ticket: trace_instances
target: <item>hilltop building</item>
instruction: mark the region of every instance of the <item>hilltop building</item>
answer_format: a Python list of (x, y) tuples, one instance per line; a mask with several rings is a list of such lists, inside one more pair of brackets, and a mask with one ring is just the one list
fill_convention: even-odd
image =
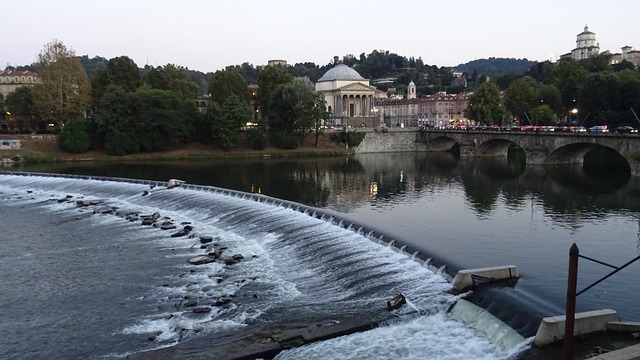
[(588, 26), (584, 26), (584, 31), (577, 35), (576, 46), (571, 52), (571, 59), (578, 60), (587, 59), (598, 55), (600, 50), (599, 43), (596, 42), (596, 33), (589, 31)]
[(623, 46), (620, 53), (611, 54), (611, 64), (617, 64), (623, 61), (627, 61), (635, 65), (637, 69), (640, 65), (640, 51), (634, 49), (630, 46)]

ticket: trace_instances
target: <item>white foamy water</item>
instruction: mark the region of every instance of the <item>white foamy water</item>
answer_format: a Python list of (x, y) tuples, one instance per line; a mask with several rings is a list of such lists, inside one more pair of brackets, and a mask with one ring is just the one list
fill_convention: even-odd
[[(332, 216), (309, 216), (317, 211), (295, 211), (296, 206), (249, 194), (234, 194), (214, 189), (150, 188), (149, 184), (55, 177), (0, 175), (0, 197), (4, 203), (16, 208), (36, 209), (65, 220), (50, 226), (51, 231), (76, 231), (80, 238), (87, 229), (102, 235), (98, 241), (92, 234), (83, 245), (59, 243), (48, 255), (64, 259), (65, 253), (83, 251), (116, 255), (118, 268), (91, 268), (95, 276), (104, 277), (115, 290), (138, 283), (135, 293), (100, 299), (106, 303), (93, 306), (123, 307), (122, 314), (114, 312), (119, 321), (106, 321), (102, 327), (96, 327), (94, 337), (118, 336), (118, 350), (93, 355), (108, 357), (121, 357), (136, 350), (165, 347), (190, 338), (202, 336), (214, 337), (247, 329), (259, 323), (326, 320), (335, 321), (352, 316), (389, 317), (384, 307), (388, 299), (402, 292), (407, 298), (409, 304), (391, 313), (396, 316), (423, 314), (414, 319), (399, 321), (371, 331), (310, 345), (283, 353), (282, 358), (321, 358), (325, 359), (368, 358), (499, 359), (508, 357), (519, 345), (516, 340), (506, 343), (474, 329), (473, 325), (449, 316), (446, 311), (457, 298), (447, 293), (451, 286), (439, 271), (390, 244), (372, 240), (359, 228), (337, 226)], [(205, 254), (198, 239), (204, 235), (213, 236), (225, 249), (223, 259), (239, 253), (244, 259), (235, 265), (225, 265), (223, 261), (197, 266), (186, 264), (187, 258)], [(177, 229), (165, 231), (125, 219), (126, 214), (151, 214), (157, 211), (166, 220), (177, 224)], [(185, 304), (190, 299), (211, 310), (197, 315)], [(103, 203), (85, 208), (75, 206), (77, 200), (101, 199)], [(171, 237), (184, 224), (194, 227), (189, 236)], [(150, 336), (151, 342), (138, 343), (127, 340), (131, 336)], [(222, 306), (212, 305), (219, 297), (227, 297), (232, 301)], [(123, 278), (120, 282), (111, 279), (116, 272)], [(139, 268), (141, 257), (150, 269)], [(135, 245), (138, 253), (123, 250)], [(123, 316), (129, 307), (133, 318)], [(66, 227), (72, 221), (75, 227)]]

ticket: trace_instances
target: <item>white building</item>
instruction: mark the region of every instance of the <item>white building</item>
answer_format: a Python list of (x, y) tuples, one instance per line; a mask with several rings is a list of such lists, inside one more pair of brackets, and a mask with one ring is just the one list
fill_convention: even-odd
[(374, 102), (375, 88), (369, 85), (369, 80), (363, 78), (358, 72), (344, 64), (339, 64), (329, 70), (319, 79), (315, 85), (316, 91), (323, 94), (325, 99), (330, 117), (327, 121), (328, 125), (339, 125), (362, 126), (363, 124), (368, 127), (377, 126), (377, 117), (374, 110)]
[(576, 61), (578, 60), (587, 59), (598, 55), (600, 50), (599, 45), (596, 41), (596, 34), (590, 31), (589, 30), (588, 26), (584, 26), (584, 31), (577, 35), (576, 46), (571, 52), (571, 58)]

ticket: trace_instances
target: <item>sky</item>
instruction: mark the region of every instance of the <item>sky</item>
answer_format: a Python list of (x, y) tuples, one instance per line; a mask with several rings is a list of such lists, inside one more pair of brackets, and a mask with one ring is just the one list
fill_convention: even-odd
[(327, 65), (336, 56), (369, 54), (374, 50), (385, 50), (402, 56), (420, 58), (428, 65), (451, 66), (482, 58), (501, 57), (540, 61), (555, 60), (575, 47), (576, 37), (587, 24), (602, 48), (616, 54), (625, 44), (640, 50), (640, 31), (637, 20), (640, 13), (640, 1), (548, 0), (529, 1), (515, 0), (406, 0), (402, 1), (358, 0), (185, 0), (177, 1), (155, 0), (113, 0), (105, 1), (83, 0), (4, 0), (0, 6), (0, 70), (7, 65), (19, 66), (33, 63), (46, 44), (56, 39), (75, 51), (76, 55), (100, 56), (109, 59), (119, 56), (129, 56), (140, 68), (145, 65), (160, 66), (170, 63), (207, 73), (247, 62), (255, 66), (266, 65), (269, 59), (282, 59), (289, 63), (312, 62), (318, 65)]

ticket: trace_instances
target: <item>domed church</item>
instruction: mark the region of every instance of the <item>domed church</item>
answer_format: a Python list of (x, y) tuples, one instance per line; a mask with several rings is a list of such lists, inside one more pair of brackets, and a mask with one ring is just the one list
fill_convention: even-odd
[(326, 122), (327, 125), (339, 125), (359, 127), (363, 124), (368, 127), (375, 127), (377, 118), (374, 113), (374, 92), (375, 88), (369, 85), (369, 80), (365, 79), (355, 70), (344, 64), (339, 64), (329, 70), (319, 79), (315, 85), (316, 91), (324, 95), (330, 117)]

